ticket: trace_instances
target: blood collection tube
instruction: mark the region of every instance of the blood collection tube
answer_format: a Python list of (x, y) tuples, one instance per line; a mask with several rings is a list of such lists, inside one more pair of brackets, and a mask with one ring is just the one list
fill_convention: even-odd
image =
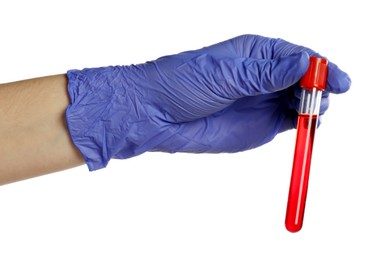
[(306, 73), (302, 78), (300, 83), (302, 88), (297, 127), (297, 132), (294, 157), (287, 207), (285, 223), (286, 229), (291, 232), (298, 232), (302, 227), (304, 215), (306, 199), (309, 177), (314, 137), (317, 126), (322, 92), (325, 88), (327, 79), (327, 60), (322, 58), (310, 57), (310, 64)]

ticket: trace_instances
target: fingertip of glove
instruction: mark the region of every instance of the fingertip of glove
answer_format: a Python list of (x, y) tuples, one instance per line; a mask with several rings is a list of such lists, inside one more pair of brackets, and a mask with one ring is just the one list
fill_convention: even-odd
[(328, 71), (327, 90), (330, 92), (335, 94), (339, 94), (347, 92), (350, 88), (352, 83), (350, 76), (345, 72), (338, 68), (338, 66), (332, 63), (329, 63)]

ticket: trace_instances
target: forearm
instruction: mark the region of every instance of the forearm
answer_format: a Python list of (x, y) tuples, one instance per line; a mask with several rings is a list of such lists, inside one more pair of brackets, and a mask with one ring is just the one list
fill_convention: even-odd
[(65, 119), (65, 110), (70, 101), (67, 92), (67, 79), (65, 74), (33, 79), (10, 83), (0, 85), (0, 185), (70, 168), (83, 164), (83, 159), (80, 153), (74, 146), (68, 132)]

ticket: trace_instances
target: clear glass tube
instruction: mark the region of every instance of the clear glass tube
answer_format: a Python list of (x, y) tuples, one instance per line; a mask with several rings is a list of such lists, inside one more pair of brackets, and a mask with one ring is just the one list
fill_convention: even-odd
[(293, 164), (286, 215), (285, 224), (286, 228), (291, 232), (297, 232), (302, 228), (307, 194), (308, 185), (311, 161), (312, 151), (315, 133), (317, 127), (322, 91), (315, 89), (317, 88), (309, 89), (302, 88), (302, 90), (297, 127), (297, 133)]

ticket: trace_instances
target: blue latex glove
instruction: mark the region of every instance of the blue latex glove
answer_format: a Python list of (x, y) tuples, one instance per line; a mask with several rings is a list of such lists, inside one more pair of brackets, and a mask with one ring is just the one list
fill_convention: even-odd
[[(129, 158), (148, 151), (208, 153), (235, 152), (254, 148), (272, 140), (278, 133), (294, 128), (297, 115), (296, 109), (299, 102), (299, 80), (307, 70), (309, 62), (309, 55), (320, 56), (310, 49), (292, 44), (281, 39), (274, 39), (251, 35), (244, 35), (205, 48), (164, 57), (141, 65), (120, 66), (68, 71), (67, 75), (69, 80), (68, 89), (72, 103), (68, 107), (66, 113), (68, 127), (73, 141), (83, 155), (90, 170), (95, 170), (106, 166), (111, 158)], [(329, 93), (342, 93), (349, 89), (351, 81), (347, 74), (338, 69), (336, 65), (330, 63), (326, 90), (323, 96), (321, 114), (327, 109)]]

